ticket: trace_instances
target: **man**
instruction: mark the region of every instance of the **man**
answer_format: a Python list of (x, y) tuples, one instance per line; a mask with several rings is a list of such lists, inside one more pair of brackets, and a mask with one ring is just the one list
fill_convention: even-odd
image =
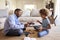
[(21, 23), (18, 19), (22, 14), (22, 10), (20, 9), (15, 9), (14, 14), (9, 16), (6, 20), (4, 26), (4, 34), (7, 36), (20, 36), (23, 32), (25, 28), (23, 23)]

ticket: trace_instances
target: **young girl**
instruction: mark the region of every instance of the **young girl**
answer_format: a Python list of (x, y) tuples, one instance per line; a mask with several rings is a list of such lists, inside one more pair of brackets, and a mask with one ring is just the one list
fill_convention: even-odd
[(41, 23), (38, 19), (37, 22), (38, 22), (43, 26), (38, 29), (40, 29), (38, 33), (38, 36), (41, 37), (47, 35), (49, 32), (48, 28), (49, 29), (51, 29), (51, 27), (47, 17), (48, 13), (46, 9), (41, 9), (39, 12), (41, 16), (42, 20), (42, 21)]

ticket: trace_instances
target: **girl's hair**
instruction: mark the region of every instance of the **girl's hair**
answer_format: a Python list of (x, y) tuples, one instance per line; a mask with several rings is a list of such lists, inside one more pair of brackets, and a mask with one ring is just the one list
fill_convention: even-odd
[(40, 15), (44, 15), (47, 16), (48, 14), (47, 10), (46, 9), (43, 9), (39, 10)]

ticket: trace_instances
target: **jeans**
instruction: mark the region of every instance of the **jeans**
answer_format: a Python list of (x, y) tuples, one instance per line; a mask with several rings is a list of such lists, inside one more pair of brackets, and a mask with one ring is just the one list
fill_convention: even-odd
[(18, 36), (22, 35), (22, 34), (25, 29), (26, 28), (22, 29), (19, 29), (21, 30), (17, 29), (13, 30), (14, 29), (9, 29), (8, 34), (7, 32), (6, 36)]
[(38, 37), (42, 37), (48, 34), (49, 32), (49, 30), (43, 30), (42, 32), (38, 32)]

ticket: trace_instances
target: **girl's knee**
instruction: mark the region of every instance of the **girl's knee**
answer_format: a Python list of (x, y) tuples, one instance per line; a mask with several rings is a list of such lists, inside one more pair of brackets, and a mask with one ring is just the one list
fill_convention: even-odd
[(48, 34), (50, 32), (48, 31), (43, 31), (38, 33), (38, 37), (42, 37)]

